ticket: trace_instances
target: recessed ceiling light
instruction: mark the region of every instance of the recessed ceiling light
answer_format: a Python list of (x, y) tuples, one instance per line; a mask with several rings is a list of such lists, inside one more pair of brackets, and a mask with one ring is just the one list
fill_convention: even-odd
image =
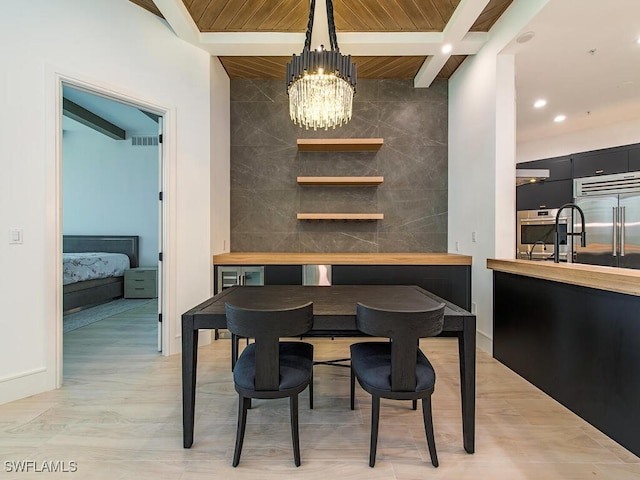
[(535, 36), (535, 32), (531, 31), (529, 31), (524, 33), (517, 37), (516, 42), (521, 44), (529, 41)]
[(640, 44), (640, 35), (637, 39), (637, 43)]
[(443, 54), (447, 54), (451, 52), (452, 50), (452, 45), (450, 44), (446, 44), (444, 45), (443, 45), (441, 50)]
[(566, 115), (565, 115), (559, 114), (561, 115), (557, 115), (554, 119), (554, 122), (558, 123), (566, 120)]
[(544, 107), (547, 103), (548, 102), (544, 99), (539, 99), (535, 101), (533, 105), (536, 108), (540, 108)]

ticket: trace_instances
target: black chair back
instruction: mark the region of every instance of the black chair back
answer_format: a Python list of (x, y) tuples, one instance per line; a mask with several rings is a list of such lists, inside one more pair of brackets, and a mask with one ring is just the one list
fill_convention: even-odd
[(416, 366), (418, 350), (418, 339), (428, 337), (435, 336), (442, 332), (444, 320), (444, 302), (430, 310), (418, 311), (392, 311), (377, 308), (357, 303), (357, 329), (369, 335), (391, 339), (392, 350), (391, 355), (391, 383), (392, 391), (414, 391), (416, 387)]
[(284, 337), (294, 337), (302, 335), (312, 329), (313, 321), (313, 304), (311, 302), (294, 308), (271, 310), (248, 309), (226, 303), (225, 307), (228, 330), (238, 336), (255, 339), (255, 390), (278, 390), (280, 381), (279, 338)]

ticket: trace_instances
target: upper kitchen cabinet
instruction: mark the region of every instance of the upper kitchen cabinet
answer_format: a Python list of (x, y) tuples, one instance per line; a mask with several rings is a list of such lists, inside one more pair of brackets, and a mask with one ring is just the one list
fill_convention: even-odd
[(566, 180), (548, 181), (544, 181), (522, 185), (517, 187), (516, 194), (516, 208), (518, 211), (523, 210), (530, 210), (558, 208), (565, 204), (573, 201), (573, 182), (570, 178)]
[(625, 146), (590, 152), (580, 153), (572, 155), (573, 171), (573, 177), (577, 178), (628, 172), (629, 170), (629, 147)]
[(549, 176), (546, 180), (534, 183), (530, 183), (518, 186), (516, 192), (516, 208), (518, 211), (523, 210), (533, 210), (549, 208), (558, 208), (564, 204), (573, 201), (572, 172), (572, 163), (570, 155), (569, 156), (557, 157), (526, 162), (517, 164), (517, 169), (521, 170), (534, 169), (536, 170), (543, 169), (549, 170)]
[(572, 178), (572, 173), (571, 156), (561, 156), (563, 157), (558, 157), (543, 159), (520, 163), (517, 164), (517, 169), (549, 169), (549, 176), (545, 181), (567, 180)]
[(638, 145), (633, 148), (629, 150), (629, 171), (640, 171), (640, 145)]

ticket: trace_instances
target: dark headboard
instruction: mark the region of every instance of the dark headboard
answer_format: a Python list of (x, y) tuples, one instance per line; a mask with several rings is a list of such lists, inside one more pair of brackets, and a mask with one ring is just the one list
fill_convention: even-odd
[(139, 236), (122, 236), (78, 235), (63, 235), (63, 252), (67, 253), (84, 252), (124, 253), (130, 258), (130, 267), (134, 268), (138, 266), (139, 258)]

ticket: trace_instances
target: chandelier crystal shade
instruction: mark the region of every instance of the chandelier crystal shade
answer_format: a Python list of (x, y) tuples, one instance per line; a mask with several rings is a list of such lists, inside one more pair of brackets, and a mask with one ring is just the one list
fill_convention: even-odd
[(340, 54), (334, 25), (332, 1), (326, 0), (327, 15), (331, 48), (330, 52), (321, 46), (316, 50), (310, 50), (315, 4), (315, 0), (311, 0), (309, 19), (304, 48), (300, 55), (292, 55), (292, 60), (287, 65), (287, 88), (290, 116), (293, 122), (301, 127), (316, 129), (320, 128), (327, 129), (345, 124), (352, 118), (352, 106), (356, 83), (356, 66), (351, 60), (351, 56)]

